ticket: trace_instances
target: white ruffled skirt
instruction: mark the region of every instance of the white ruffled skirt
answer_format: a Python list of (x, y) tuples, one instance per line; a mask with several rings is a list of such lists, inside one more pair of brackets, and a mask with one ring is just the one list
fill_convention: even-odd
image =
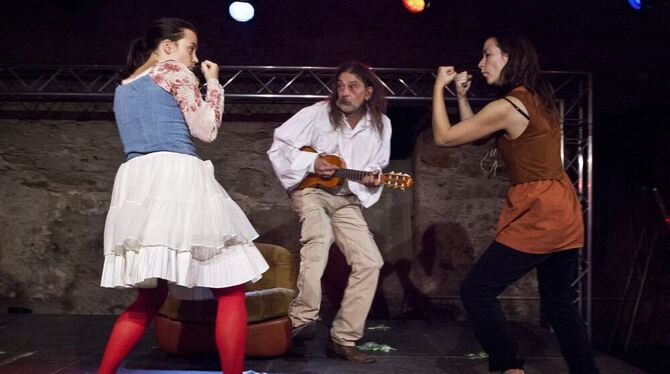
[(259, 279), (269, 266), (252, 242), (258, 235), (243, 212), (216, 180), (212, 163), (190, 155), (168, 152), (157, 152), (131, 159), (120, 166), (115, 179), (110, 206), (104, 230), (104, 264), (100, 286), (118, 288), (140, 287), (145, 288), (155, 287), (158, 279), (166, 279), (170, 285), (173, 296), (184, 299), (201, 299), (211, 297), (210, 288), (223, 288)]

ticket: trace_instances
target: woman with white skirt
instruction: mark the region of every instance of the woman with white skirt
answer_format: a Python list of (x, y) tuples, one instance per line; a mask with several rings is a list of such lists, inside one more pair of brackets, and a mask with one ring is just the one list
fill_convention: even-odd
[(116, 89), (114, 103), (115, 116), (127, 160), (117, 172), (104, 233), (104, 264), (101, 283), (103, 287), (138, 288), (138, 297), (121, 315), (113, 328), (98, 373), (114, 373), (162, 306), (169, 290), (177, 297), (196, 299), (214, 296), (218, 302), (215, 333), (221, 364), (226, 374), (243, 372), (247, 322), (244, 295), (244, 283), (258, 279), (269, 266), (252, 242), (258, 235), (242, 211), (215, 179), (212, 162), (199, 159), (195, 151), (192, 136), (208, 143), (214, 141), (217, 135), (223, 108), (223, 89), (218, 80), (219, 66), (210, 61), (203, 61), (201, 69), (207, 81), (207, 93), (204, 101), (199, 91), (197, 79), (191, 70), (196, 65), (197, 36), (194, 27), (188, 22), (174, 18), (164, 18), (154, 22), (143, 37), (133, 41), (128, 57), (128, 70), (132, 74)]

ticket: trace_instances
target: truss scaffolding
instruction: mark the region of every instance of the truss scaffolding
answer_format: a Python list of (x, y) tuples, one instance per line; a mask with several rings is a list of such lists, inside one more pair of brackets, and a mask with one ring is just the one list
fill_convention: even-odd
[[(124, 75), (122, 66), (83, 65), (0, 65), (0, 113), (55, 112), (61, 111), (80, 112), (110, 112), (114, 90)], [(583, 72), (548, 71), (544, 73), (553, 86), (559, 103), (563, 130), (562, 153), (565, 168), (575, 185), (583, 207), (586, 235), (576, 284), (578, 291), (577, 303), (590, 331), (591, 321), (591, 284), (592, 236), (593, 146), (592, 135), (593, 117), (592, 74)], [(331, 91), (334, 68), (329, 67), (231, 66), (220, 66), (220, 82), (224, 86), (227, 105), (245, 105), (247, 109), (254, 107), (261, 111), (280, 106), (287, 112), (295, 111), (299, 104), (316, 101), (327, 97)], [(435, 69), (391, 68), (374, 68), (381, 84), (385, 87), (390, 105), (428, 105), (432, 99), (432, 92), (435, 75)], [(475, 76), (469, 94), (473, 107), (483, 106), (496, 95), (481, 79)], [(446, 95), (446, 100), (455, 101), (455, 92), (449, 91)]]

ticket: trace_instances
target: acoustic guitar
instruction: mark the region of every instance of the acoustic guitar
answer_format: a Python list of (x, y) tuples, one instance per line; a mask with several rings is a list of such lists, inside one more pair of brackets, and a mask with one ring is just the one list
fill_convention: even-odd
[[(346, 179), (360, 182), (366, 176), (372, 173), (369, 171), (363, 171), (344, 168), (344, 161), (339, 157), (335, 155), (322, 155), (318, 157), (325, 160), (331, 164), (340, 167), (335, 172), (331, 178), (324, 178), (312, 173), (308, 174), (299, 185), (297, 189), (311, 188), (323, 188), (330, 189), (342, 185)], [(403, 190), (409, 188), (413, 185), (413, 180), (411, 176), (405, 173), (393, 172), (384, 173), (379, 176), (379, 180), (381, 184), (387, 187)], [(300, 151), (312, 152), (316, 152), (312, 147), (304, 146)]]

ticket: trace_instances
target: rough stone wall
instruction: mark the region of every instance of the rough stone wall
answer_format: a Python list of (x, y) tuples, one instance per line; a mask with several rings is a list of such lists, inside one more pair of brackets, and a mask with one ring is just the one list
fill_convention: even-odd
[[(474, 262), (492, 241), (498, 216), (503, 204), (508, 183), (502, 165), (498, 169), (496, 176), (490, 178), (480, 169), (480, 161), (489, 149), (490, 144), (461, 146), (457, 148), (444, 148), (433, 145), (432, 130), (426, 130), (417, 139), (414, 151), (414, 171), (418, 181), (414, 193), (413, 242), (413, 262), (411, 278), (417, 287), (418, 296), (423, 300), (430, 300), (428, 307), (436, 306), (449, 316), (459, 319), (466, 318), (459, 299), (459, 291), (462, 281)], [(509, 287), (501, 297), (503, 306), (511, 318), (520, 320), (535, 319), (539, 314), (537, 298), (537, 286), (533, 272)]]
[(101, 291), (98, 279), (102, 264), (102, 233), (106, 211), (108, 207), (115, 170), (123, 159), (115, 126), (109, 122), (94, 122), (2, 120), (0, 127), (0, 235), (3, 239), (0, 243), (0, 306), (17, 306), (29, 308), (38, 313), (112, 313), (129, 300), (124, 294)]
[[(116, 170), (123, 161), (123, 153), (114, 123), (110, 121), (0, 120), (0, 238), (0, 310), (6, 311), (8, 307), (26, 307), (37, 313), (117, 313), (132, 300), (134, 292), (129, 290), (112, 290), (99, 288), (99, 277), (102, 266), (102, 243), (104, 223)], [(271, 143), (275, 123), (224, 123), (215, 144), (197, 144), (201, 158), (213, 160), (218, 180), (245, 212), (261, 236), (257, 241), (279, 244), (298, 254), (300, 229), (297, 218), (290, 208), (288, 197), (274, 175), (265, 153)], [(378, 204), (364, 212), (387, 262), (411, 256), (410, 243), (411, 192), (387, 190)], [(383, 314), (394, 314), (403, 293), (394, 271), (389, 271), (380, 287), (379, 297), (383, 302)], [(332, 284), (346, 284), (346, 264), (336, 259), (327, 271), (326, 278)], [(326, 293), (325, 306), (334, 304), (337, 297)], [(406, 161), (393, 161), (406, 171), (411, 164)]]
[[(113, 121), (0, 120), (0, 257), (0, 311), (10, 307), (27, 307), (38, 313), (117, 313), (133, 299), (134, 291), (105, 289), (98, 287), (102, 263), (102, 242), (104, 223), (116, 170), (123, 161), (122, 149)], [(394, 160), (388, 169), (412, 173), (415, 180), (414, 188), (408, 191), (386, 190), (378, 203), (364, 212), (385, 260), (372, 313), (375, 317), (424, 314), (436, 308), (455, 318), (464, 318), (458, 297), (459, 285), (475, 259), (489, 245), (507, 184), (499, 177), (489, 179), (480, 171), (479, 162), (488, 146), (468, 146), (452, 149), (433, 147), (430, 132), (425, 132), (417, 139), (412, 158), (405, 160)], [(246, 213), (260, 235), (258, 241), (282, 245), (298, 256), (300, 227), (287, 196), (274, 175), (265, 153), (271, 144), (272, 132), (279, 123), (224, 122), (218, 140), (212, 144), (198, 144), (200, 156), (213, 162), (218, 180)], [(333, 312), (346, 285), (347, 265), (338, 250), (332, 250), (324, 279), (324, 312)], [(504, 305), (518, 320), (537, 316), (537, 302), (524, 300), (536, 298), (534, 279), (529, 276), (506, 291)]]

